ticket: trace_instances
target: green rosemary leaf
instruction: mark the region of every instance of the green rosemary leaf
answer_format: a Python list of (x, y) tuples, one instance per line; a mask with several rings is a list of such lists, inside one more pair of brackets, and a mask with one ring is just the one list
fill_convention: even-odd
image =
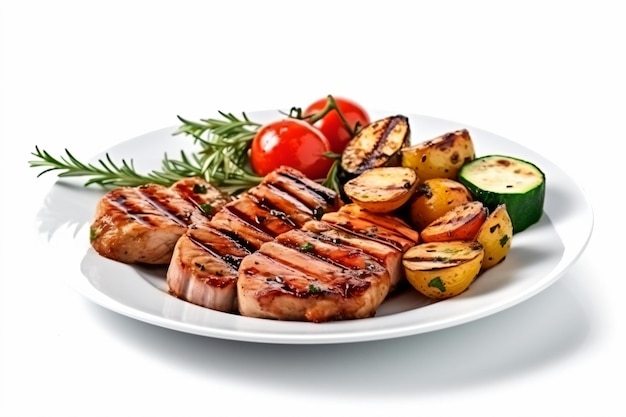
[(220, 111), (221, 118), (202, 119), (198, 121), (192, 121), (177, 115), (181, 124), (173, 135), (183, 134), (192, 137), (195, 143), (201, 148), (190, 155), (181, 150), (178, 159), (172, 159), (164, 155), (160, 170), (154, 170), (147, 173), (141, 173), (136, 170), (133, 159), (114, 161), (108, 153), (94, 164), (83, 163), (65, 148), (65, 154), (57, 158), (36, 146), (32, 154), (36, 159), (28, 161), (32, 168), (42, 168), (38, 176), (55, 171), (59, 177), (89, 177), (84, 185), (88, 186), (95, 185), (107, 188), (123, 186), (135, 186), (152, 183), (168, 186), (183, 178), (195, 176), (199, 176), (220, 187), (231, 187), (238, 192), (258, 184), (262, 178), (254, 174), (249, 167), (248, 151), (252, 140), (261, 124), (250, 120), (244, 112), (241, 117)]

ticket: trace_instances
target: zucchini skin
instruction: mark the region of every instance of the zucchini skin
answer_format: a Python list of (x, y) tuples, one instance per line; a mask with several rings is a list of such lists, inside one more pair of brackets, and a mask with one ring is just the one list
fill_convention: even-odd
[[(540, 220), (542, 216), (546, 190), (546, 180), (545, 173), (536, 165), (528, 161), (505, 155), (487, 155), (476, 159), (464, 165), (459, 172), (458, 180), (468, 188), (474, 199), (481, 201), (492, 212), (499, 204), (505, 204), (513, 225), (514, 233), (518, 233), (526, 229)], [(477, 173), (496, 176), (499, 169), (507, 169), (508, 165), (520, 168), (519, 172), (512, 170), (506, 174), (516, 176), (533, 175), (537, 176), (537, 183), (534, 187), (521, 191), (496, 191), (494, 187), (483, 186), (476, 184)], [(494, 172), (488, 172), (491, 168)]]

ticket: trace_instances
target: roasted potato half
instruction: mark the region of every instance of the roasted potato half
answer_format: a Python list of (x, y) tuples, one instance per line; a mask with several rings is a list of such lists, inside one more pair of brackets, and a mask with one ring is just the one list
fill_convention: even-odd
[(401, 152), (402, 158), (402, 165), (416, 170), (421, 182), (431, 178), (447, 178), (456, 179), (460, 169), (465, 163), (475, 159), (475, 148), (471, 137), (469, 131), (464, 129), (451, 132), (421, 143), (403, 148)]
[(460, 205), (446, 212), (445, 214), (434, 221), (421, 231), (421, 238), (425, 242), (464, 240), (474, 240), (487, 217), (487, 208), (479, 201), (471, 201)]
[(513, 223), (507, 211), (505, 203), (496, 207), (489, 215), (479, 230), (476, 239), (484, 247), (485, 253), (482, 268), (484, 270), (488, 269), (504, 260), (510, 249), (513, 235)]
[(410, 145), (410, 131), (409, 120), (406, 116), (396, 115), (377, 120), (363, 127), (352, 139), (347, 145), (342, 154), (341, 163), (342, 172), (345, 177), (350, 179), (370, 169), (385, 166), (400, 166), (402, 159), (400, 149)]
[(410, 284), (418, 291), (428, 297), (436, 299), (443, 299), (455, 296), (466, 290), (479, 274), (484, 256), (484, 249), (478, 241), (452, 241), (448, 242), (438, 242), (422, 243), (415, 246), (406, 251), (402, 261), (406, 277)]
[(344, 192), (351, 201), (368, 211), (378, 213), (389, 213), (399, 208), (409, 201), (414, 194), (418, 184), (418, 178), (414, 169), (403, 167), (381, 167), (371, 169), (348, 181), (344, 186)]
[(409, 219), (411, 224), (421, 231), (429, 224), (445, 214), (448, 211), (460, 205), (474, 200), (469, 190), (461, 183), (455, 180), (448, 178), (433, 178), (425, 181), (417, 187), (416, 193), (412, 198), (409, 207)]

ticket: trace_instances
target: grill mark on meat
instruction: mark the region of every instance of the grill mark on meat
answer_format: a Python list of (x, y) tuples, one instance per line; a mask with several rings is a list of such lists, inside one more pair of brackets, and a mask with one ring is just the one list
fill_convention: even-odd
[[(261, 245), (256, 245), (251, 242), (240, 235), (236, 233), (231, 230), (223, 229), (218, 229), (223, 235), (227, 237), (231, 240), (236, 244), (244, 248), (251, 253), (257, 250)], [(210, 224), (214, 226), (216, 225)]]
[(254, 255), (266, 259), (257, 262), (265, 266), (269, 263), (270, 267), (263, 269), (244, 269), (246, 275), (265, 276), (267, 281), (279, 285), (270, 285), (267, 291), (264, 291), (264, 297), (270, 297), (273, 291), (285, 291), (299, 297), (318, 297), (324, 293), (337, 294), (343, 297), (354, 297), (360, 295), (370, 287), (371, 283), (360, 278), (365, 275), (371, 275), (371, 272), (359, 270), (351, 270), (340, 265), (307, 254), (303, 254), (296, 249), (269, 241), (266, 250), (256, 252)]
[(249, 195), (253, 196), (259, 203), (263, 207), (267, 208), (271, 213), (287, 222), (293, 227), (299, 227), (307, 221), (314, 217), (314, 211), (295, 196), (277, 187), (270, 183), (266, 184), (262, 184), (249, 190)]
[[(212, 256), (216, 258), (220, 258), (223, 260), (233, 268), (235, 269), (239, 268), (239, 266), (243, 257), (236, 257), (230, 254), (223, 254), (216, 251), (214, 247), (210, 245), (205, 242), (198, 239), (190, 234), (189, 237), (190, 241), (196, 245), (204, 250)], [(202, 266), (197, 265), (202, 269)]]
[(178, 194), (182, 198), (189, 202), (195, 207), (206, 217), (210, 219), (215, 212), (222, 206), (232, 200), (231, 196), (212, 186), (199, 177), (192, 177), (180, 180), (173, 184), (170, 188)]
[[(226, 204), (212, 217), (206, 226), (218, 230), (222, 237), (210, 234), (192, 241), (193, 227), (189, 229), (179, 242), (181, 248), (188, 240), (197, 247), (207, 248), (202, 256), (204, 269), (216, 268), (225, 261), (232, 267), (228, 270), (223, 270), (223, 281), (236, 286), (241, 259), (237, 258), (225, 259), (229, 251), (223, 246), (216, 246), (216, 238), (220, 243), (226, 239), (248, 251), (247, 255), (254, 253), (264, 244), (284, 233), (296, 229), (314, 217), (315, 213), (338, 209), (341, 201), (332, 189), (322, 193), (330, 204), (320, 197), (319, 189), (324, 187), (306, 178), (291, 168), (283, 167), (267, 175), (259, 185), (240, 195), (237, 199)], [(226, 311), (237, 308), (236, 293), (228, 290), (228, 286), (224, 285), (224, 289), (214, 286), (209, 273), (198, 267), (189, 267), (194, 261), (193, 256), (182, 250), (175, 250), (167, 276), (172, 294), (193, 303), (218, 310)], [(177, 291), (184, 286), (182, 280), (185, 286), (191, 285), (193, 290)], [(281, 174), (288, 172), (287, 176)]]
[[(191, 211), (184, 210), (182, 217), (180, 214), (176, 214), (180, 208), (176, 206), (172, 206), (168, 204), (171, 200), (169, 197), (167, 200), (159, 200), (155, 198), (153, 193), (149, 192), (150, 188), (146, 187), (139, 187), (135, 189), (139, 198), (144, 201), (160, 214), (181, 226), (185, 226), (189, 225), (191, 215)], [(139, 206), (132, 206), (125, 200), (124, 205), (128, 214), (138, 217), (142, 222), (155, 224), (147, 219), (149, 218), (144, 218), (140, 215), (145, 214)]]
[[(379, 262), (372, 261), (370, 265), (357, 269), (351, 262), (356, 260), (354, 248), (343, 248), (319, 241), (314, 241), (313, 247), (306, 251), (301, 250), (302, 244), (311, 242), (311, 237), (307, 232), (297, 229), (278, 236), (276, 240), (265, 243), (258, 251), (245, 257), (239, 269), (237, 285), (240, 313), (245, 316), (285, 320), (293, 320), (317, 322), (371, 317), (387, 295), (390, 287), (390, 278), (386, 269)], [(365, 261), (371, 259), (364, 254)]]
[[(262, 243), (271, 240), (274, 236), (282, 231), (291, 229), (285, 223), (257, 205), (253, 200), (246, 196), (242, 196), (239, 200), (222, 208), (221, 212), (216, 214), (210, 223), (221, 230), (237, 236), (256, 249), (260, 247)], [(276, 220), (280, 221), (280, 224), (276, 225)], [(279, 231), (274, 230), (278, 227)]]
[[(146, 225), (153, 226), (158, 226), (161, 219), (157, 217), (153, 219), (152, 216), (161, 215), (180, 226), (186, 227), (189, 223), (182, 219), (188, 220), (189, 216), (183, 217), (183, 219), (172, 213), (168, 207), (157, 203), (152, 188), (140, 187), (138, 188), (131, 188), (123, 190), (119, 190), (119, 193), (113, 192), (103, 197), (115, 208), (121, 213), (128, 216), (132, 219)], [(158, 213), (150, 213), (148, 209), (154, 209)], [(133, 194), (130, 199), (125, 193)]]
[[(278, 236), (275, 241), (285, 246), (295, 249), (342, 268), (346, 269), (359, 270), (372, 268), (372, 261), (367, 254), (353, 246), (348, 245), (329, 239), (321, 234), (301, 229), (297, 229)], [(378, 259), (373, 262), (379, 262)]]
[(408, 237), (410, 229), (404, 225), (404, 222), (389, 216), (382, 216), (378, 219), (370, 213), (358, 211), (349, 211), (348, 206), (355, 206), (352, 204), (342, 207), (338, 212), (328, 213), (321, 218), (335, 227), (370, 239), (379, 241), (388, 245), (402, 252), (417, 243), (419, 236), (417, 232), (413, 232), (412, 236)]
[(275, 187), (294, 196), (313, 211), (313, 213), (317, 213), (325, 207), (332, 208), (335, 210), (339, 208), (338, 197), (334, 191), (318, 183), (298, 174), (298, 172), (290, 168), (282, 167), (282, 168), (269, 174), (267, 183), (271, 183)]
[(322, 199), (323, 202), (328, 205), (333, 205), (335, 201), (336, 197), (335, 192), (329, 192), (329, 189), (315, 185), (318, 183), (311, 183), (311, 181), (305, 181), (300, 177), (292, 174), (286, 171), (282, 171), (278, 174), (288, 178), (292, 181), (296, 183), (309, 192), (312, 193)]
[(136, 187), (120, 187), (109, 191), (100, 200), (96, 208), (95, 218), (90, 227), (90, 243), (99, 254), (108, 258), (127, 263), (165, 264), (169, 263), (176, 242), (191, 224), (208, 222), (212, 215), (201, 207), (205, 205), (217, 210), (233, 198), (198, 177), (178, 181), (170, 187), (154, 184), (148, 184)]
[(251, 252), (211, 225), (207, 223), (199, 225), (191, 226), (188, 230), (177, 242), (167, 274), (167, 281), (170, 295), (186, 300), (192, 300), (194, 304), (220, 311), (231, 312), (236, 311), (236, 282), (238, 268), (243, 258)]
[(367, 229), (356, 229), (351, 221), (347, 220), (339, 223), (329, 223), (332, 227), (337, 229), (345, 233), (350, 233), (359, 236), (359, 237), (379, 242), (399, 251), (402, 251), (402, 246), (395, 240), (381, 236), (380, 232), (376, 226), (372, 226), (371, 228)]

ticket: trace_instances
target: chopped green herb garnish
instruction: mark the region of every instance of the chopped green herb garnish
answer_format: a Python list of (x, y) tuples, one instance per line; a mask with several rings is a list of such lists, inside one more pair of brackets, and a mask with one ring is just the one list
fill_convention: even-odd
[(445, 285), (441, 278), (439, 277), (437, 277), (433, 279), (428, 283), (428, 287), (434, 287), (438, 289), (442, 292), (445, 292), (446, 290)]
[(313, 250), (313, 244), (309, 242), (305, 242), (300, 245), (299, 250), (302, 252), (309, 252)]
[(91, 226), (89, 230), (90, 234), (90, 236), (89, 234), (90, 241), (94, 241), (98, 236), (98, 234), (96, 230), (92, 227)]
[(207, 214), (207, 215), (212, 213), (215, 209), (213, 206), (207, 203), (203, 203), (205, 204), (200, 204), (200, 208), (203, 212), (203, 213)]
[(321, 289), (312, 284), (310, 284), (308, 288), (309, 292), (312, 293), (317, 293), (321, 292)]

